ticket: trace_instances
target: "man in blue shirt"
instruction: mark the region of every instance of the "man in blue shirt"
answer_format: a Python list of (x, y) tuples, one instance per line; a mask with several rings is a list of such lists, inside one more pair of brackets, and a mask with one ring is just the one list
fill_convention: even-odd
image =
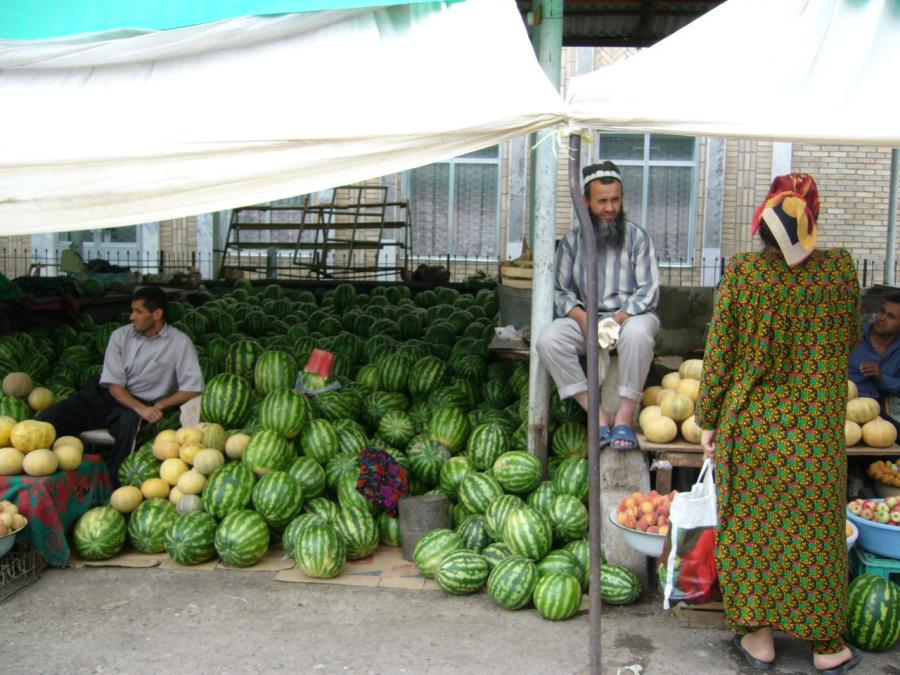
[(900, 334), (900, 293), (895, 293), (886, 296), (880, 309), (871, 325), (864, 330), (863, 339), (850, 355), (849, 370), (849, 379), (855, 383), (861, 396), (873, 398), (881, 402), (886, 395), (900, 395), (900, 340), (897, 339)]

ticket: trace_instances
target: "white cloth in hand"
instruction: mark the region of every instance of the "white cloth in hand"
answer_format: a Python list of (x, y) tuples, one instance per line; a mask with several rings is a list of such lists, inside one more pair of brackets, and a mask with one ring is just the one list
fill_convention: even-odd
[(616, 344), (619, 336), (620, 326), (611, 316), (598, 322), (598, 344), (601, 349), (612, 349)]

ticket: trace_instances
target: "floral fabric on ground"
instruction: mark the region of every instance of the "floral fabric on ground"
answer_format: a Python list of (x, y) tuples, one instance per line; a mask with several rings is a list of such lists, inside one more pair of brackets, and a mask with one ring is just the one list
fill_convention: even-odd
[(405, 471), (399, 463), (385, 451), (377, 448), (364, 448), (359, 457), (360, 465), (359, 478), (357, 482), (357, 489), (364, 498), (373, 503), (380, 505), (393, 517), (398, 516), (399, 500), (408, 493), (408, 479)]

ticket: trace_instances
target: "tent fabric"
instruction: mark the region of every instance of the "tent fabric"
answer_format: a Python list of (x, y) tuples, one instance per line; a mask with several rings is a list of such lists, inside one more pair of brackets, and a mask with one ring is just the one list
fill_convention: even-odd
[(181, 217), (298, 195), (381, 176), (470, 152), (563, 121), (563, 101), (539, 66), (514, 1), (468, 0), (453, 4), (419, 4), (266, 17), (248, 17), (165, 31), (134, 31), (31, 42), (0, 41), (0, 99), (4, 112), (0, 135), (0, 235), (100, 228)]
[(895, 0), (729, 0), (649, 49), (603, 69), (570, 79), (566, 104), (568, 123), (575, 128), (598, 127), (613, 130), (871, 145), (900, 146), (900, 124), (897, 120), (895, 84), (900, 64), (900, 3)]

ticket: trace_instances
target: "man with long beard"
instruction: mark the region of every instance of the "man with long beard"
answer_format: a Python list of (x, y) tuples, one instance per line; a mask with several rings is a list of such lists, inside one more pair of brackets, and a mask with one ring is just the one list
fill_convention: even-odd
[[(635, 408), (651, 365), (656, 336), (661, 322), (654, 312), (659, 296), (659, 270), (652, 242), (645, 230), (626, 219), (622, 206), (623, 189), (620, 170), (612, 161), (606, 161), (583, 169), (584, 196), (595, 231), (597, 243), (598, 312), (600, 320), (611, 318), (620, 328), (617, 342), (620, 402), (616, 411), (608, 412), (601, 401), (599, 413), (600, 447), (611, 446), (618, 449), (634, 449), (638, 447), (637, 437), (632, 427)], [(558, 317), (540, 335), (537, 345), (539, 357), (555, 381), (561, 399), (572, 397), (587, 411), (587, 379), (579, 359), (586, 352), (587, 314), (585, 310), (586, 286), (585, 261), (580, 233), (577, 227), (559, 243), (556, 262), (555, 312)], [(606, 378), (605, 368), (601, 368), (601, 381)]]

